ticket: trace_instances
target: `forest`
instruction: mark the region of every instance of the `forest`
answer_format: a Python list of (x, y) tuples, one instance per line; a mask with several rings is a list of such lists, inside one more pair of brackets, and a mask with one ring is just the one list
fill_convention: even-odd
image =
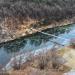
[(40, 19), (47, 18), (51, 20), (51, 21), (54, 20), (59, 21), (63, 19), (67, 19), (71, 18), (75, 16), (75, 0), (0, 0), (0, 21), (2, 21), (6, 18), (9, 17), (7, 18), (11, 17), (14, 21), (14, 18), (16, 23), (17, 19), (20, 23), (24, 23), (21, 21), (28, 19), (28, 18), (40, 20)]

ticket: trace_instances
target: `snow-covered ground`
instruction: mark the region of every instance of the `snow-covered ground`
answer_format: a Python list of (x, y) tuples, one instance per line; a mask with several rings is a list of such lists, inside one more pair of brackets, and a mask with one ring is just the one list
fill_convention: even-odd
[(75, 71), (71, 71), (67, 73), (64, 73), (64, 75), (75, 75)]

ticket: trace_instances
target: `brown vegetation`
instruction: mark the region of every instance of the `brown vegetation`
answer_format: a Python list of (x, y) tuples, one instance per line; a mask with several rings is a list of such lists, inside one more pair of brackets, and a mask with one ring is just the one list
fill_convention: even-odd
[(37, 55), (33, 56), (35, 55), (30, 53), (29, 57), (28, 57), (26, 62), (23, 64), (22, 65), (20, 64), (17, 65), (16, 63), (16, 65), (14, 64), (13, 68), (10, 72), (9, 70), (9, 75), (44, 75), (42, 74), (47, 75), (63, 75), (63, 73), (68, 71), (71, 69), (67, 66), (63, 64), (66, 62), (62, 62), (65, 60), (59, 55), (61, 54), (58, 54), (58, 51), (54, 49), (50, 50), (46, 52), (39, 53), (39, 55)]
[(30, 18), (35, 19), (39, 19), (37, 20), (44, 18), (49, 18), (51, 20), (57, 20), (58, 21), (62, 19), (71, 18), (74, 16), (75, 16), (75, 3), (74, 5), (75, 1), (73, 0), (45, 0), (47, 1), (43, 0), (8, 0), (6, 1), (4, 0), (0, 2), (1, 3), (0, 7), (1, 9), (0, 10), (1, 10), (0, 14), (1, 16), (0, 17), (3, 18), (8, 17), (12, 17), (14, 21), (14, 18), (16, 23), (17, 21), (16, 20), (17, 18), (19, 22), (23, 23), (23, 19), (24, 20), (29, 17)]
[(47, 20), (45, 22), (49, 23), (53, 21), (60, 21), (64, 19), (68, 19), (74, 17), (75, 15), (75, 3), (74, 5), (75, 1), (73, 0), (45, 0), (47, 1), (43, 0), (6, 0), (8, 1), (3, 0), (3, 1), (1, 0), (0, 3), (0, 21), (3, 21), (4, 19), (8, 19), (8, 23), (10, 18), (12, 21), (12, 23), (10, 22), (15, 28), (19, 27), (17, 26), (23, 24), (25, 20), (27, 21), (29, 19), (34, 19), (38, 20), (45, 19)]
[[(44, 27), (48, 25), (52, 27), (53, 26), (66, 24), (75, 23), (75, 1), (73, 0), (6, 0), (8, 1), (4, 0), (1, 0), (0, 3), (0, 24), (1, 22), (0, 27), (0, 42), (4, 42), (10, 40), (23, 36), (30, 34), (31, 34), (35, 31), (30, 31), (31, 26), (32, 27), (36, 27), (34, 28), (38, 27), (41, 28), (41, 26), (46, 28), (50, 28), (48, 27)], [(31, 24), (34, 24), (36, 22), (38, 21), (40, 21), (34, 25)], [(44, 29), (43, 27), (42, 30)], [(64, 23), (61, 23), (62, 22)]]

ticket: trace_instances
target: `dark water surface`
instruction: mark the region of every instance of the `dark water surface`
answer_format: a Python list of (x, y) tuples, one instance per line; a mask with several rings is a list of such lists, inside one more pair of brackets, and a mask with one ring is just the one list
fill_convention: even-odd
[[(0, 47), (0, 64), (5, 65), (9, 62), (10, 59), (13, 55), (13, 53), (22, 52), (32, 51), (35, 50), (40, 49), (44, 47), (49, 47), (54, 44), (49, 40), (54, 40), (65, 45), (68, 45), (69, 44), (69, 40), (72, 38), (75, 38), (75, 24), (73, 24), (71, 25), (59, 27), (54, 28), (45, 30), (44, 32), (50, 33), (55, 35), (59, 37), (57, 38), (55, 38), (50, 36), (44, 35), (40, 33), (37, 33), (27, 37), (20, 38), (10, 42), (8, 42), (5, 44), (1, 44)], [(62, 38), (59, 38), (60, 37)], [(63, 38), (65, 39), (62, 39)]]

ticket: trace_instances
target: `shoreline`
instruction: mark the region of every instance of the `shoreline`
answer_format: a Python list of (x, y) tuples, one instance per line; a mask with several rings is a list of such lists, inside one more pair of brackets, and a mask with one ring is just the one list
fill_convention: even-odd
[(16, 60), (17, 64), (21, 57), (22, 59), (21, 60), (21, 64), (25, 63), (26, 61), (26, 57), (27, 59), (30, 54), (34, 54), (34, 56), (38, 55), (39, 53), (46, 52), (54, 47), (52, 46), (54, 45), (42, 48), (37, 49), (34, 51), (29, 52), (29, 55), (28, 53), (24, 53), (16, 55), (16, 56), (11, 58), (10, 60), (3, 69), (4, 70), (5, 68), (8, 72), (11, 68), (12, 69), (13, 64), (11, 63), (16, 59), (17, 60), (17, 62)]
[[(12, 41), (22, 37), (25, 37), (37, 33), (38, 31), (33, 30), (31, 31), (32, 26), (30, 25), (29, 26), (31, 26), (31, 28), (28, 27), (27, 29), (23, 29), (23, 32), (20, 32), (21, 30), (16, 32), (20, 32), (20, 34), (17, 33), (15, 33), (15, 35), (14, 35), (16, 37), (9, 39), (9, 36), (8, 39), (1, 39), (0, 44)], [(61, 27), (61, 26), (71, 25), (71, 24), (75, 24), (75, 22), (74, 22), (74, 18), (67, 20), (66, 19), (60, 22), (55, 22), (55, 23), (46, 26), (42, 26), (43, 27), (37, 28), (37, 30), (41, 31), (46, 30), (50, 28), (54, 28), (54, 27)], [(16, 36), (15, 35), (16, 35)]]
[[(53, 48), (54, 44), (48, 45), (49, 41), (46, 45), (46, 46), (41, 47), (35, 50), (36, 51), (27, 52), (29, 53), (28, 55), (27, 53), (23, 53), (19, 54), (14, 56), (16, 57), (12, 57), (8, 63), (6, 64), (5, 69), (10, 70), (12, 67), (12, 63), (16, 58), (17, 62), (21, 59), (19, 58), (23, 58), (21, 60), (21, 64), (25, 63), (26, 61), (26, 57), (27, 59), (29, 54), (32, 54), (34, 54), (34, 56), (40, 54), (38, 53), (47, 52), (49, 50), (51, 50)], [(55, 47), (59, 50), (62, 48), (64, 47), (62, 47), (58, 48), (60, 47), (58, 46)], [(63, 46), (66, 47), (68, 45)], [(65, 44), (67, 41), (64, 43)]]

